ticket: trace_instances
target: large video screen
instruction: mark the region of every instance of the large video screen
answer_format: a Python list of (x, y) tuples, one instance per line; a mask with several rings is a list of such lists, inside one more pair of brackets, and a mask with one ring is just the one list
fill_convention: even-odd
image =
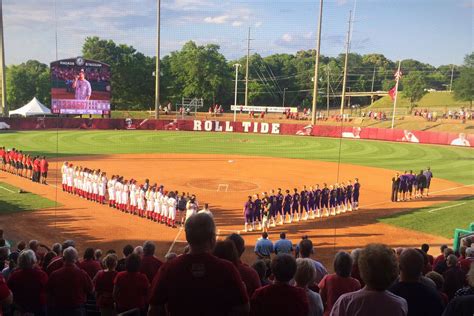
[(51, 87), (51, 108), (53, 113), (58, 114), (69, 114), (73, 115), (84, 114), (97, 114), (106, 115), (110, 114), (110, 108), (111, 86), (110, 84), (111, 74), (109, 65), (98, 61), (88, 60), (80, 57), (55, 61), (51, 63), (51, 79), (52, 83)]

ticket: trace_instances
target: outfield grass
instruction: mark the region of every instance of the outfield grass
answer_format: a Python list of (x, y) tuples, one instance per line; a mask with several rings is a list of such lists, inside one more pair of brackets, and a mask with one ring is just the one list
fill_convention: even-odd
[(339, 145), (341, 145), (340, 162), (345, 163), (399, 170), (412, 169), (416, 171), (431, 166), (434, 176), (465, 184), (474, 184), (474, 150), (470, 148), (385, 142), (365, 140), (356, 140), (310, 137), (227, 133), (215, 133), (148, 131), (40, 131), (28, 132), (16, 132), (0, 133), (0, 146), (15, 147), (34, 154), (45, 154), (51, 157), (60, 157), (101, 154), (150, 153), (187, 153), (232, 154), (292, 158), (339, 162)]
[(459, 228), (466, 229), (468, 224), (474, 221), (474, 195), (463, 199), (441, 204), (437, 204), (432, 206), (423, 208), (407, 213), (400, 213), (387, 217), (378, 219), (378, 221), (395, 226), (441, 236), (448, 238), (453, 238), (453, 233), (455, 228)]
[(5, 214), (24, 211), (32, 211), (38, 209), (50, 208), (56, 206), (60, 205), (55, 202), (32, 193), (19, 193), (19, 188), (15, 187), (3, 182), (0, 182), (0, 214)]
[[(424, 95), (420, 101), (416, 102), (417, 107), (422, 109), (427, 108), (436, 108), (437, 111), (444, 111), (445, 108), (452, 108), (469, 107), (470, 103), (466, 101), (461, 101), (455, 100), (452, 93), (446, 92), (439, 92), (430, 92)], [(373, 103), (369, 108), (393, 108), (393, 102), (389, 96), (385, 96), (378, 100)], [(397, 102), (397, 107), (401, 109), (402, 108), (409, 108), (410, 104), (409, 100), (403, 96), (403, 92), (401, 92), (400, 97)]]

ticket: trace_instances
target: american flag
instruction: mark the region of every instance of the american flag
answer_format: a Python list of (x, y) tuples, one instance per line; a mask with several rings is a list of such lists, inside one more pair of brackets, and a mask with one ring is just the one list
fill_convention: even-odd
[(403, 74), (401, 70), (397, 70), (397, 71), (394, 76), (397, 81), (401, 79), (399, 78), (401, 78)]

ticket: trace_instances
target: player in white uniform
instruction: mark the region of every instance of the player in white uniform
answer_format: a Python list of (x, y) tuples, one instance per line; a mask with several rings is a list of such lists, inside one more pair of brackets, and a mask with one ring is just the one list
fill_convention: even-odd
[(187, 203), (186, 208), (186, 220), (197, 212), (198, 208), (198, 204), (197, 203), (196, 198), (193, 194)]
[(122, 210), (128, 213), (129, 194), (129, 185), (127, 180), (125, 180), (123, 184), (122, 191), (122, 195), (121, 199), (122, 205)]
[(109, 179), (108, 186), (108, 193), (109, 207), (114, 207), (115, 201), (115, 183), (116, 179), (114, 174), (110, 180)]
[(145, 212), (144, 207), (145, 209), (145, 191), (143, 190), (143, 186), (140, 186), (139, 191), (138, 198), (137, 200), (139, 216), (142, 217), (144, 217)]
[(160, 188), (157, 188), (155, 191), (154, 210), (154, 221), (156, 221), (160, 222), (161, 218), (161, 200), (162, 194)]
[(116, 183), (115, 186), (115, 202), (116, 208), (120, 210), (121, 208), (121, 202), (122, 186), (122, 182), (121, 184), (122, 178), (119, 178)]
[(99, 200), (98, 195), (99, 197), (99, 176), (98, 171), (94, 171), (91, 181), (92, 183), (92, 197), (93, 201), (98, 202)]
[(175, 224), (176, 218), (177, 201), (175, 197), (175, 193), (171, 191), (168, 197), (168, 221), (167, 225), (171, 227), (176, 228)]
[(70, 164), (67, 170), (67, 189), (68, 193), (72, 193), (73, 187), (73, 177), (74, 173), (73, 166), (74, 165)]
[(151, 214), (153, 210), (154, 203), (153, 199), (153, 195), (152, 188), (150, 187), (148, 187), (148, 189), (145, 194), (146, 202), (146, 217), (147, 219), (151, 219)]
[(105, 198), (107, 187), (107, 183), (108, 183), (105, 171), (104, 173), (102, 173), (100, 177), (99, 192), (99, 202), (100, 204), (104, 204), (105, 202)]
[(67, 177), (68, 163), (69, 162), (65, 161), (61, 168), (62, 180), (62, 187), (63, 191), (67, 191)]
[(136, 212), (136, 206), (137, 202), (136, 195), (136, 187), (135, 180), (131, 179), (130, 182), (130, 213), (134, 214), (134, 215), (138, 214)]
[(168, 219), (168, 196), (166, 191), (164, 191), (164, 192), (161, 199), (161, 206), (162, 210), (161, 212), (162, 214), (161, 223), (167, 223)]

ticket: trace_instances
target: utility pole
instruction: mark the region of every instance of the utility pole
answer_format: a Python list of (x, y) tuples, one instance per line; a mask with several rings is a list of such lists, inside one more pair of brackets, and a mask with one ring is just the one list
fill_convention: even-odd
[(245, 88), (245, 106), (248, 106), (248, 90), (249, 72), (249, 67), (250, 49), (250, 40), (251, 42), (250, 35), (251, 29), (249, 26), (248, 30), (247, 47), (247, 52), (246, 69)]
[(343, 83), (341, 99), (341, 105), (340, 114), (343, 115), (344, 109), (345, 97), (346, 93), (347, 75), (348, 59), (350, 47), (350, 43), (351, 25), (352, 11), (350, 11), (349, 18), (349, 23), (347, 35), (346, 49), (345, 58), (344, 68), (343, 79)]
[(397, 102), (398, 96), (398, 92), (399, 82), (402, 74), (401, 73), (401, 60), (399, 60), (398, 69), (395, 75), (396, 83), (395, 90), (395, 94), (393, 110), (392, 118), (391, 129), (395, 128), (394, 127), (396, 111)]
[(159, 119), (160, 94), (160, 30), (161, 0), (157, 0), (157, 24), (156, 29), (157, 27), (156, 49), (156, 53), (155, 84), (155, 119)]
[[(371, 88), (371, 92), (374, 92), (375, 75), (376, 73), (376, 65), (374, 65), (373, 75)], [(374, 101), (374, 97), (375, 96), (371, 95), (371, 105)]]
[(234, 63), (235, 71), (235, 86), (234, 95), (235, 93), (234, 102), (234, 123), (236, 120), (237, 105), (238, 89), (238, 70), (241, 65), (236, 63), (235, 65)]
[(288, 88), (284, 88), (283, 95), (283, 101), (282, 106), (285, 107), (285, 103), (286, 91)]
[(327, 118), (329, 118), (329, 114), (330, 98), (330, 81), (329, 76), (330, 76), (329, 72), (330, 72), (329, 66), (328, 64), (326, 68), (327, 80), (327, 99), (326, 97), (327, 105)]
[(6, 101), (6, 82), (5, 63), (4, 40), (3, 16), (3, 2), (4, 1), (0, 0), (0, 60), (1, 84), (1, 90), (2, 88), (1, 95), (1, 103), (3, 116), (7, 116), (8, 114), (8, 109)]
[(452, 92), (453, 81), (454, 73), (454, 64), (452, 64), (451, 75), (450, 85), (450, 89), (449, 92)]
[(322, 22), (323, 8), (323, 0), (320, 0), (320, 6), (319, 19), (317, 35), (316, 54), (315, 66), (314, 77), (313, 93), (312, 108), (312, 125), (315, 125), (316, 121), (316, 109), (318, 93), (318, 89), (319, 61), (320, 57), (321, 35)]

